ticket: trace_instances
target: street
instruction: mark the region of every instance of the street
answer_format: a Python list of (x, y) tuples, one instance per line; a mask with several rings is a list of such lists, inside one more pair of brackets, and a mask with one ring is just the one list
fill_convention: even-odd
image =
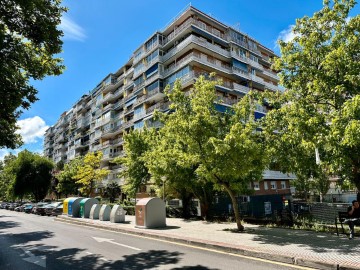
[(151, 269), (250, 269), (254, 270), (261, 269), (309, 269), (299, 267), (270, 262), (258, 259), (254, 259), (183, 245), (137, 236), (62, 223), (54, 221), (54, 217), (38, 216), (4, 210), (0, 210), (0, 240), (1, 244), (0, 259), (0, 269), (67, 269)]

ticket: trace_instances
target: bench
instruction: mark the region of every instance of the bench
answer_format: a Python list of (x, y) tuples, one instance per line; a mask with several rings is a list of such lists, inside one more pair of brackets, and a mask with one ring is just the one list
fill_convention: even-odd
[[(350, 219), (349, 218), (348, 212), (346, 212), (341, 211), (337, 213), (339, 214), (338, 215), (335, 219), (336, 232), (339, 237), (339, 233), (338, 224), (340, 224), (342, 229), (342, 233), (346, 235), (345, 230), (343, 226), (343, 224), (347, 224), (345, 223), (346, 219)], [(356, 225), (354, 226), (360, 226), (358, 225), (354, 224)], [(355, 220), (358, 218), (353, 219)]]
[(348, 212), (339, 211), (337, 217), (335, 217), (335, 224), (337, 236), (339, 236), (339, 233), (338, 224), (340, 224), (342, 229), (342, 233), (345, 234), (345, 231), (343, 226), (344, 222), (349, 216), (348, 217)]

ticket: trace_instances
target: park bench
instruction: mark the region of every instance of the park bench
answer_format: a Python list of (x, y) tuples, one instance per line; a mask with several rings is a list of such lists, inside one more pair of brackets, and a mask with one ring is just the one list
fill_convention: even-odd
[(348, 212), (339, 211), (337, 217), (335, 217), (335, 224), (337, 236), (339, 236), (339, 231), (338, 224), (340, 224), (341, 225), (342, 233), (345, 234), (345, 230), (343, 225), (345, 220), (348, 218)]
[(345, 231), (344, 227), (343, 226), (346, 219), (350, 219), (349, 218), (348, 212), (339, 211), (338, 214), (339, 215), (335, 218), (335, 222), (336, 232), (339, 237), (339, 231), (338, 224), (342, 225), (341, 226), (342, 232), (342, 234), (346, 234)]

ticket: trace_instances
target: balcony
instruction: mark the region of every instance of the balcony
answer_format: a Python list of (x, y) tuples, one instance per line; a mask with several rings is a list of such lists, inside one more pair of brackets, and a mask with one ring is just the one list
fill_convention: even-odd
[(276, 80), (279, 80), (279, 78), (276, 73), (270, 70), (271, 69), (265, 69), (264, 67), (263, 74)]
[(163, 43), (163, 46), (166, 46), (169, 42), (173, 40), (186, 29), (192, 24), (201, 29), (224, 40), (226, 40), (226, 36), (218, 30), (197, 20), (193, 18), (189, 18), (172, 32), (167, 36)]
[(229, 36), (228, 39), (228, 40), (233, 42), (239, 45), (244, 48), (248, 49), (248, 45), (247, 42), (240, 40), (236, 39), (233, 37)]
[(217, 97), (215, 102), (220, 104), (224, 104), (232, 106), (233, 105), (237, 103), (238, 103), (239, 100), (237, 99), (231, 99), (227, 97), (217, 96), (219, 97)]
[(116, 110), (120, 108), (120, 107), (124, 105), (124, 99), (123, 99), (119, 101), (114, 104), (113, 109)]
[(122, 128), (125, 129), (129, 128), (130, 127), (134, 124), (134, 120), (132, 119), (128, 121), (124, 123), (123, 122)]
[(280, 89), (277, 85), (271, 84), (273, 83), (264, 82), (265, 86), (265, 88), (266, 88), (270, 90), (277, 91), (282, 91), (281, 88)]
[(194, 43), (200, 46), (218, 53), (226, 57), (230, 57), (230, 52), (210, 43), (205, 39), (196, 37), (197, 36), (191, 35), (188, 37), (183, 41), (163, 56), (162, 60), (165, 62), (184, 48), (190, 45), (190, 43)]
[(150, 114), (151, 113), (155, 111), (153, 110), (159, 109), (157, 110), (163, 111), (169, 109), (170, 102), (167, 102), (163, 103), (158, 103), (150, 107), (146, 110), (146, 114)]
[(105, 111), (113, 109), (114, 105), (114, 104), (111, 103), (109, 104), (102, 108), (104, 109), (101, 110)]
[(232, 72), (237, 75), (239, 75), (244, 78), (248, 79), (249, 77), (248, 73), (245, 71), (241, 69), (234, 66), (232, 68)]
[(250, 90), (250, 88), (246, 86), (241, 85), (236, 83), (233, 83), (233, 90), (241, 92), (247, 94)]
[(248, 59), (248, 63), (252, 66), (260, 70), (264, 70), (263, 66), (257, 62), (249, 58)]

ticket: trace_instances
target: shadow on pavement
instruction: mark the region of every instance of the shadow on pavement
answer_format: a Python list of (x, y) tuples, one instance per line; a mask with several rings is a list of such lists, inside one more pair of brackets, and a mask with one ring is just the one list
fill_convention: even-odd
[(247, 233), (254, 235), (253, 241), (257, 241), (264, 244), (276, 245), (280, 246), (293, 245), (293, 244), (304, 247), (307, 247), (317, 253), (322, 253), (335, 252), (346, 255), (358, 255), (360, 251), (359, 241), (351, 241), (346, 238), (338, 237), (334, 235), (309, 231), (294, 230), (274, 228), (260, 228)]
[[(24, 247), (21, 249), (26, 249), (36, 256), (43, 256), (46, 260), (46, 269), (63, 270), (87, 269), (85, 270), (93, 269), (97, 270), (108, 269), (134, 270), (153, 269), (157, 269), (165, 265), (178, 263), (182, 254), (178, 252), (170, 252), (163, 250), (152, 250), (145, 252), (123, 256), (121, 260), (112, 261), (108, 262), (104, 262), (103, 257), (99, 255), (93, 254), (90, 255), (86, 253), (86, 249), (73, 248), (57, 250), (54, 246), (33, 245)], [(176, 269), (209, 269), (202, 266), (198, 266), (194, 268), (189, 267), (181, 268)]]
[[(0, 230), (8, 229), (10, 228), (19, 227), (20, 225), (20, 223), (11, 221), (0, 221)], [(1, 233), (3, 233), (2, 231)]]
[(165, 226), (167, 227), (156, 228), (152, 228), (152, 230), (169, 230), (182, 228), (178, 226)]

